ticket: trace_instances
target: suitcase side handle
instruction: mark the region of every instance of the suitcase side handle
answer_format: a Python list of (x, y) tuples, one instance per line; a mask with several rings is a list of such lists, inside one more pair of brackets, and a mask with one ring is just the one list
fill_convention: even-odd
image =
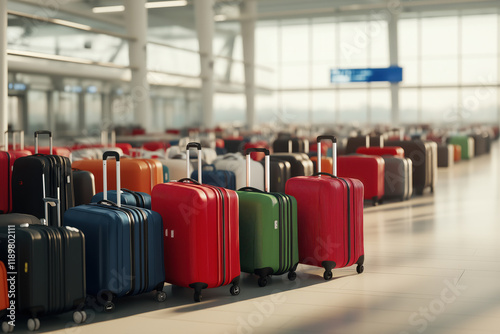
[(38, 154), (38, 147), (39, 149), (38, 140), (39, 135), (48, 135), (49, 137), (49, 154), (52, 155), (53, 153), (53, 149), (52, 132), (48, 130), (40, 130), (34, 132), (35, 144), (35, 154)]
[(270, 154), (268, 149), (264, 148), (250, 148), (245, 151), (246, 158), (246, 183), (247, 187), (250, 187), (250, 174), (251, 162), (250, 153), (255, 152), (261, 152), (265, 154), (265, 162), (264, 166), (265, 170), (264, 182), (265, 186), (265, 192), (269, 192), (270, 186)]
[(317, 174), (321, 173), (321, 141), (324, 140), (331, 140), (333, 145), (332, 148), (332, 175), (335, 176), (337, 175), (337, 140), (335, 136), (327, 135), (317, 136)]
[(191, 142), (187, 144), (186, 149), (186, 162), (187, 174), (187, 178), (190, 178), (190, 166), (191, 168), (190, 161), (190, 156), (189, 152), (190, 148), (196, 148), (198, 153), (196, 154), (198, 154), (197, 159), (198, 157), (198, 180), (199, 184), (202, 184), (202, 147), (200, 143), (196, 142)]
[(114, 157), (116, 160), (116, 177), (117, 195), (117, 199), (116, 203), (118, 207), (121, 207), (121, 183), (120, 176), (121, 178), (120, 163), (120, 156), (118, 152), (112, 151), (107, 151), (103, 153), (103, 199), (107, 201), (107, 159), (110, 157)]

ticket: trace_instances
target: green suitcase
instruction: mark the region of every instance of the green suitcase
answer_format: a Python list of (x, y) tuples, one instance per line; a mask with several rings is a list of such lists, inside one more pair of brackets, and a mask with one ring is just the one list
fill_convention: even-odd
[(465, 135), (455, 135), (448, 138), (448, 144), (452, 144), (461, 146), (461, 159), (463, 160), (467, 160), (473, 158), (475, 154), (474, 153), (474, 140), (472, 137)]
[[(269, 275), (280, 275), (288, 273), (288, 279), (293, 280), (297, 277), (295, 271), (299, 262), (297, 224), (297, 203), (294, 197), (285, 194), (264, 192), (255, 188), (245, 187), (238, 191), (239, 200), (240, 242), (240, 255), (241, 271), (248, 273), (259, 275), (258, 285), (262, 287), (267, 285)], [(266, 153), (265, 162), (265, 178), (266, 192), (269, 188), (270, 172), (269, 163), (270, 165), (269, 153), (268, 149), (251, 148), (246, 151), (247, 165), (249, 161), (251, 152), (262, 152)], [(247, 167), (247, 184), (249, 184), (250, 178)]]

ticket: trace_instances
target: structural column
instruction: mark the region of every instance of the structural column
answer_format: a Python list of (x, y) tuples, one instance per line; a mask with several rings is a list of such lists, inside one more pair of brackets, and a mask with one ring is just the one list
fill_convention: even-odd
[(247, 108), (246, 111), (246, 121), (248, 129), (252, 130), (255, 124), (255, 93), (256, 89), (255, 80), (255, 33), (257, 9), (257, 4), (256, 0), (245, 0), (241, 5), (241, 15), (243, 19), (241, 22), (241, 26), (243, 50), (243, 58), (245, 66), (245, 91)]
[(4, 132), (7, 131), (8, 125), (8, 78), (7, 55), (7, 28), (8, 24), (7, 15), (7, 6), (5, 3), (0, 6), (0, 145), (3, 145), (4, 141)]
[[(393, 13), (389, 16), (388, 25), (390, 66), (399, 66), (398, 47), (398, 18), (399, 18), (397, 13)], [(400, 87), (399, 83), (391, 83), (391, 119), (393, 126), (399, 125), (399, 93)]]
[(146, 0), (126, 0), (125, 19), (128, 35), (135, 39), (129, 42), (129, 54), (130, 66), (132, 67), (131, 74), (131, 87), (130, 92), (132, 101), (134, 120), (137, 124), (149, 131), (152, 123), (152, 111), (150, 107), (150, 90), (147, 78), (147, 41), (148, 19), (147, 10), (145, 6)]
[(199, 45), (200, 59), (200, 74), (202, 82), (201, 93), (201, 103), (202, 121), (204, 126), (210, 128), (214, 126), (213, 104), (214, 86), (214, 68), (213, 53), (214, 19), (214, 12), (213, 8), (214, 4), (214, 0), (195, 0), (194, 5), (195, 19)]

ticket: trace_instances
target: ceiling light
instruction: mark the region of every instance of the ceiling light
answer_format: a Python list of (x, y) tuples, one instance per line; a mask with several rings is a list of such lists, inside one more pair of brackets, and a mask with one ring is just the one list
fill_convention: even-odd
[(95, 7), (92, 9), (93, 13), (106, 13), (117, 12), (121, 12), (125, 10), (125, 6), (121, 5), (116, 5), (118, 6), (109, 6), (99, 7)]
[(227, 19), (226, 15), (218, 14), (220, 15), (215, 15), (214, 17), (214, 21), (219, 22), (227, 20)]
[(185, 0), (178, 0), (174, 1), (165, 1), (151, 2), (147, 2), (145, 6), (149, 9), (153, 8), (157, 8), (176, 7), (187, 6), (188, 2)]

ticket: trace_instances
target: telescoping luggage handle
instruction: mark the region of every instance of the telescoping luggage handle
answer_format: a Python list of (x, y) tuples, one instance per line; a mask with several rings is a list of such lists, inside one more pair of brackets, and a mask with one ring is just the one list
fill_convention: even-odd
[(321, 172), (321, 141), (324, 140), (331, 140), (333, 145), (332, 148), (332, 160), (333, 158), (332, 169), (333, 169), (332, 174), (333, 176), (337, 176), (337, 141), (335, 136), (331, 136), (326, 135), (322, 136), (318, 136), (317, 139), (317, 158), (318, 174), (322, 173)]
[[(365, 140), (365, 145), (368, 149), (370, 146), (370, 135), (366, 135)], [(384, 139), (383, 135), (380, 135), (379, 143), (379, 147), (382, 148), (384, 147)]]
[(270, 185), (270, 154), (268, 149), (262, 148), (250, 148), (245, 151), (246, 158), (246, 183), (247, 187), (250, 187), (250, 179), (251, 175), (250, 171), (251, 167), (251, 158), (250, 153), (255, 152), (261, 152), (265, 154), (265, 175), (264, 179), (265, 185), (265, 191), (269, 193)]
[(52, 136), (52, 132), (47, 130), (40, 130), (42, 131), (37, 131), (34, 133), (35, 141), (35, 154), (38, 154), (38, 147), (39, 147), (38, 143), (38, 139), (39, 135), (48, 135), (49, 137), (49, 154), (52, 155), (53, 153), (53, 147)]
[(116, 178), (117, 192), (116, 190), (117, 196), (117, 201), (116, 203), (118, 207), (121, 207), (121, 190), (120, 173), (121, 175), (120, 168), (120, 157), (119, 153), (112, 151), (107, 151), (103, 153), (103, 198), (106, 202), (107, 200), (107, 158), (110, 157), (114, 157), (116, 160)]
[(191, 168), (190, 161), (190, 156), (189, 152), (190, 148), (196, 148), (198, 153), (198, 181), (201, 185), (202, 183), (202, 147), (200, 143), (195, 142), (191, 142), (187, 144), (186, 149), (186, 160), (187, 174), (187, 178), (190, 178), (190, 166)]
[(24, 130), (7, 130), (9, 131), (5, 131), (5, 137), (4, 142), (5, 150), (8, 151), (9, 149), (8, 138), (9, 140), (9, 133), (12, 133), (12, 139), (13, 149), (16, 150), (16, 134), (20, 134), (19, 135), (20, 144), (19, 149), (22, 150), (24, 149)]

